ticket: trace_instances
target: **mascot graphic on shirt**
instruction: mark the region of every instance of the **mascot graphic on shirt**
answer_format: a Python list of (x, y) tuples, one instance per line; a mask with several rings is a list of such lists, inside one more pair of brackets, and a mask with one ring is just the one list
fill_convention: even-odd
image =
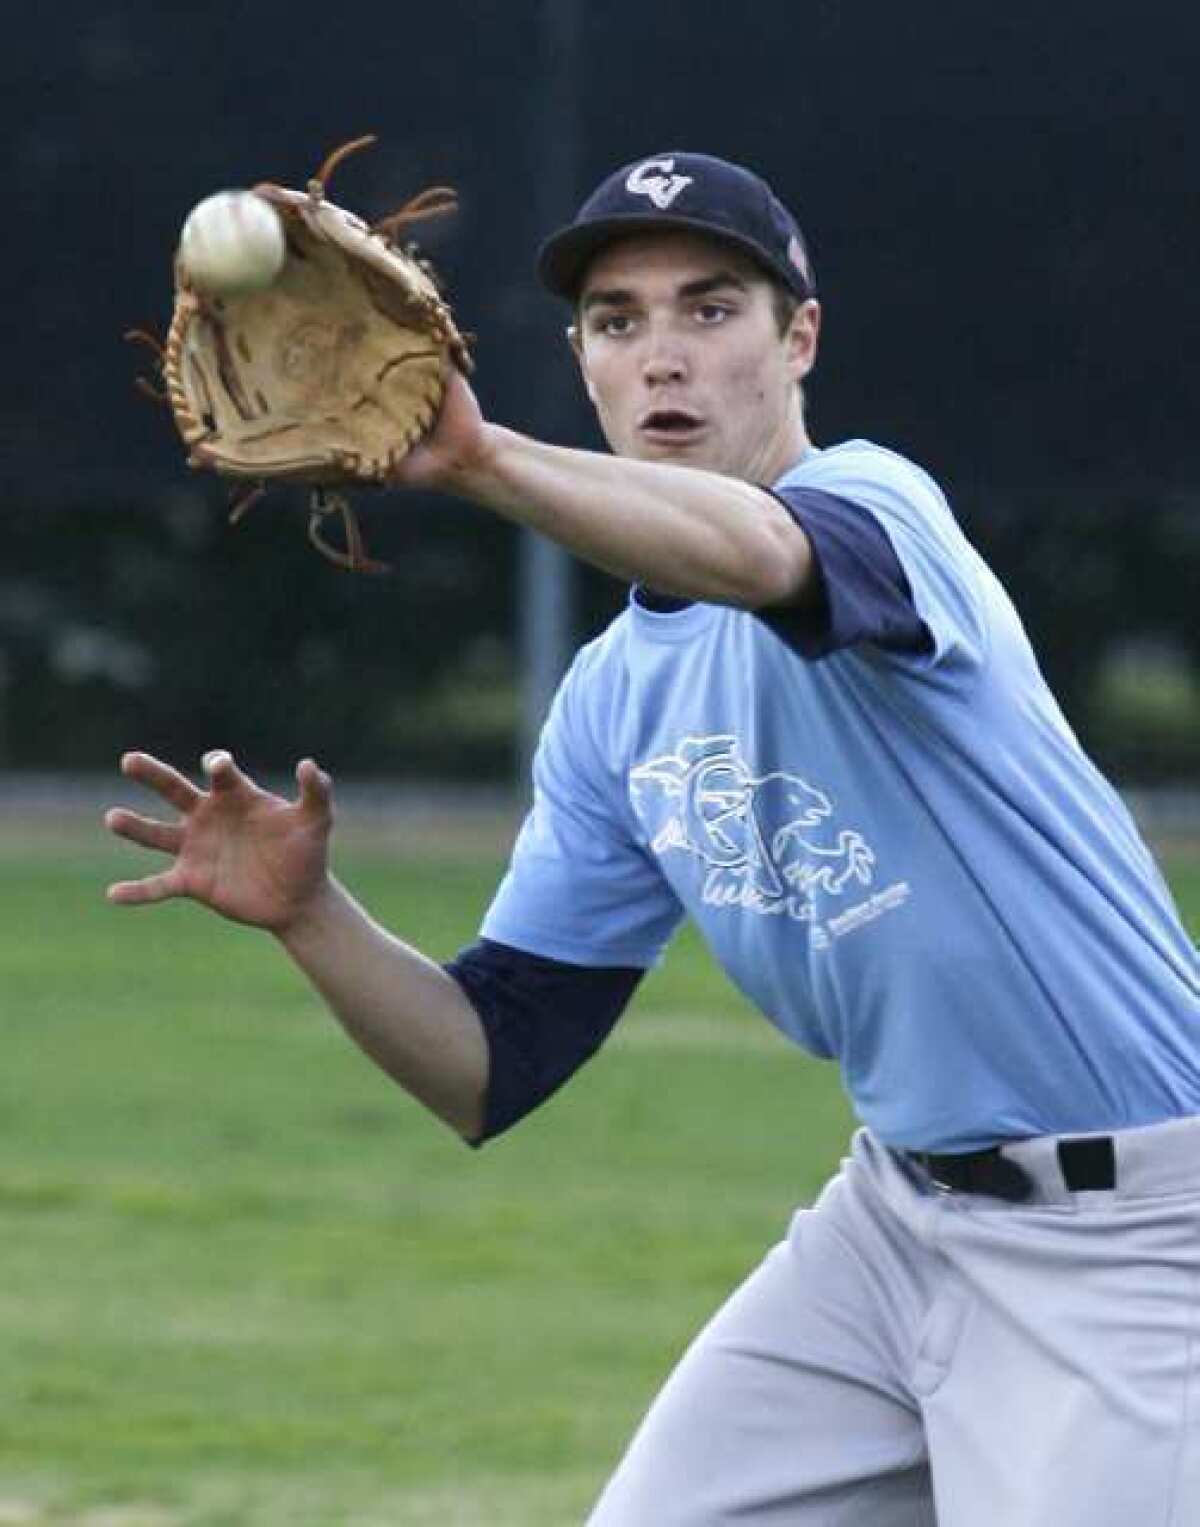
[(871, 884), (876, 856), (858, 831), (833, 831), (831, 799), (796, 775), (778, 770), (756, 777), (741, 755), (737, 738), (729, 735), (682, 739), (675, 751), (634, 767), (630, 774), (633, 802), (652, 833), (652, 848), (659, 856), (677, 850), (696, 855), (708, 868), (702, 896), (710, 905), (740, 905), (763, 914), (786, 913), (801, 921), (813, 917), (813, 892), (839, 896), (849, 886)]

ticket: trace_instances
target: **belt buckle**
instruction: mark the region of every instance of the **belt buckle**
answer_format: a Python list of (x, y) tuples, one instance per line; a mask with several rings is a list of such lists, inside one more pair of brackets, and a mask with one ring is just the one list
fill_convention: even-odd
[[(935, 1153), (915, 1153), (930, 1182), (938, 1192), (946, 1194), (977, 1194), (1015, 1203), (1028, 1201), (1034, 1194), (1034, 1182), (1027, 1171), (1003, 1153), (1002, 1147), (995, 1146), (957, 1156), (940, 1156)], [(938, 1176), (939, 1168), (948, 1175)]]
[(909, 1156), (923, 1171), (930, 1187), (937, 1193), (944, 1196), (952, 1196), (961, 1191), (952, 1184), (937, 1175), (934, 1164), (935, 1158), (933, 1154), (926, 1152), (910, 1152)]

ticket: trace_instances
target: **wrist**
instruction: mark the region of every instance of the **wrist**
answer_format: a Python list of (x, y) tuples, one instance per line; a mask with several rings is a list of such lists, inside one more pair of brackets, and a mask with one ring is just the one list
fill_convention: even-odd
[(449, 463), (442, 486), (454, 495), (488, 505), (495, 504), (501, 492), (501, 465), (505, 451), (515, 436), (514, 432), (496, 424), (484, 422), (469, 449), (456, 457)]
[(311, 948), (327, 939), (346, 910), (347, 894), (334, 877), (327, 872), (308, 895), (294, 907), (285, 920), (270, 929), (274, 936), (293, 957), (299, 957), (305, 949)]

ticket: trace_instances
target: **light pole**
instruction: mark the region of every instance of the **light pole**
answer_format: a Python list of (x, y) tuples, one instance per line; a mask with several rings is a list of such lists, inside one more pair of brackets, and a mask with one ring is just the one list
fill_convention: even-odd
[[(537, 136), (532, 148), (533, 182), (532, 208), (538, 240), (573, 214), (578, 195), (580, 106), (578, 69), (583, 12), (578, 0), (542, 0), (539, 16), (540, 73), (544, 82), (540, 112), (534, 113)], [(573, 642), (571, 561), (567, 553), (556, 544), (527, 530), (520, 537), (518, 580), (520, 693), (519, 779), (524, 790), (538, 736), (555, 689), (570, 659)], [(569, 415), (565, 391), (553, 385), (541, 388), (536, 426), (540, 435), (553, 438)]]

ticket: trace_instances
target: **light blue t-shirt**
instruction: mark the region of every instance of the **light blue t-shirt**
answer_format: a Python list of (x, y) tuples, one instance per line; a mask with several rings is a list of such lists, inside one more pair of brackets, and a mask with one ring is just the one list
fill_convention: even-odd
[(814, 1055), (836, 1059), (858, 1114), (889, 1145), (962, 1152), (1012, 1137), (1121, 1128), (1200, 1111), (1200, 988), (1196, 952), (1121, 800), (1084, 755), (1042, 678), (1016, 613), (999, 583), (963, 536), (937, 484), (907, 459), (856, 440), (808, 456), (775, 485), (816, 487), (866, 507), (889, 537), (933, 644), (921, 655), (860, 646), (807, 662), (754, 614), (705, 603), (662, 614), (635, 602), (578, 655), (557, 696), (535, 759), (535, 800), (482, 931), (486, 937), (546, 957), (589, 966), (653, 964), (684, 914), (692, 916), (726, 973), (777, 1027)]

